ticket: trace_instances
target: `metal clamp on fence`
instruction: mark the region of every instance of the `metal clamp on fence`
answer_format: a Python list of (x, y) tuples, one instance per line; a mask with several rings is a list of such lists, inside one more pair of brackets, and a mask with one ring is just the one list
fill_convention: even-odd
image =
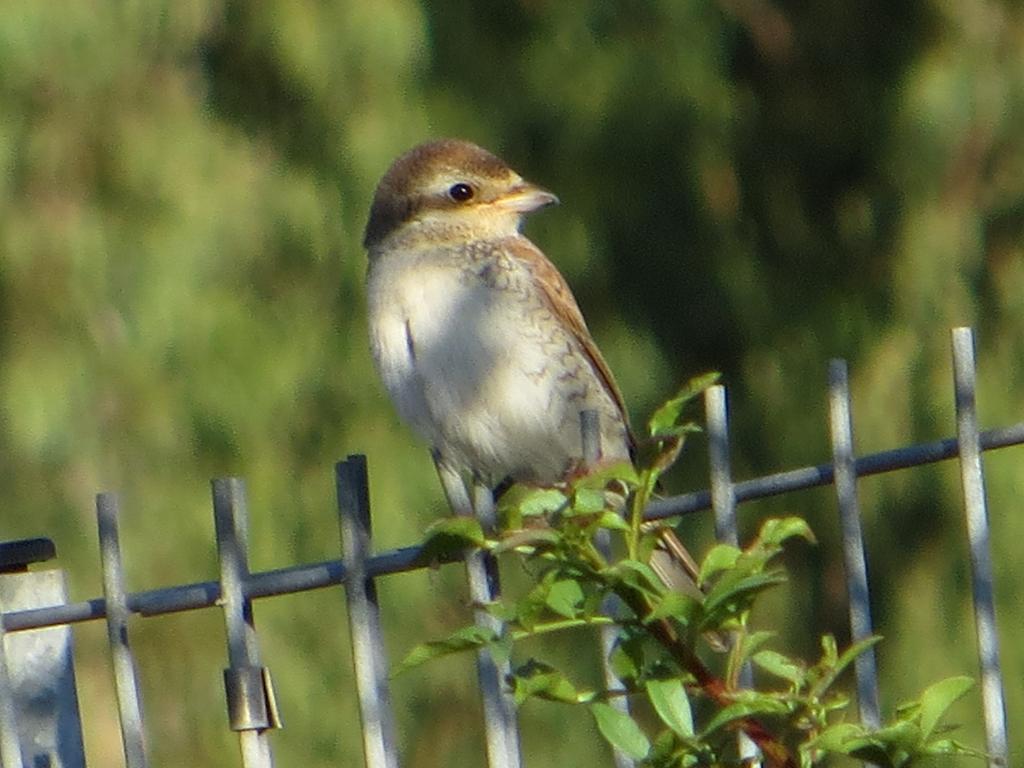
[(269, 671), (266, 667), (240, 666), (224, 669), (224, 679), (230, 729), (234, 731), (261, 730), (281, 727), (281, 721), (272, 682)]

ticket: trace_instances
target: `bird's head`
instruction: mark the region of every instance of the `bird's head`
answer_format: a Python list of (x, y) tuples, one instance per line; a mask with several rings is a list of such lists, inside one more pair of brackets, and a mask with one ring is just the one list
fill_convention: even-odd
[(555, 195), (525, 180), (500, 159), (477, 145), (462, 140), (446, 139), (420, 144), (401, 156), (392, 164), (377, 186), (364, 236), (364, 246), (371, 250), (396, 233), (451, 236), (477, 239), (507, 236), (518, 232), (524, 214), (558, 202)]

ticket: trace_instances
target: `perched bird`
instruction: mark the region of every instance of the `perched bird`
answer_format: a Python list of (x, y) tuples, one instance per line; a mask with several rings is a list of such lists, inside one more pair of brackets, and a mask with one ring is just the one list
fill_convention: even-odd
[(555, 266), (520, 230), (524, 215), (559, 202), (554, 194), (526, 180), (495, 155), (470, 142), (449, 139), (423, 143), (399, 157), (378, 182), (363, 240), (369, 259), (367, 294), (372, 355), (379, 373), (402, 419), (430, 444), (442, 483), (456, 513), (469, 511), (471, 486), (491, 489), (506, 480), (542, 485), (560, 482), (582, 468), (581, 410), (596, 411), (600, 427), (601, 463), (630, 460), (633, 444), (621, 392), (592, 338), (570, 288)]

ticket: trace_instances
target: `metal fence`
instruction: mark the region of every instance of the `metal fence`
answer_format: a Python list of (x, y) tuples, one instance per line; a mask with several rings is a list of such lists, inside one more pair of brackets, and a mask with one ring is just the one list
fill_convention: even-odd
[[(244, 482), (237, 479), (213, 480), (213, 501), (220, 579), (128, 594), (125, 588), (118, 532), (118, 499), (107, 492), (96, 497), (104, 596), (81, 602), (68, 602), (63, 575), (59, 570), (30, 570), (28, 565), (53, 557), (53, 546), (46, 539), (0, 544), (0, 764), (5, 768), (77, 768), (85, 763), (71, 655), (71, 623), (105, 619), (112, 659), (126, 766), (140, 768), (148, 765), (145, 726), (129, 632), (129, 619), (220, 606), (225, 620), (229, 665), (224, 674), (229, 727), (239, 734), (242, 766), (264, 768), (274, 765), (269, 732), (280, 724), (270, 676), (261, 663), (252, 604), (257, 599), (343, 584), (348, 612), (366, 765), (373, 767), (397, 768), (399, 761), (375, 579), (422, 567), (419, 546), (372, 554), (369, 498), (365, 457), (353, 455), (336, 465), (336, 485), (342, 546), (341, 559), (256, 573), (249, 572), (247, 553), (247, 514)], [(737, 483), (732, 479), (726, 398), (723, 387), (709, 389), (705, 400), (710, 462), (710, 490), (657, 500), (646, 513), (653, 520), (713, 509), (717, 537), (735, 543), (737, 504), (814, 486), (834, 485), (840, 518), (852, 637), (858, 640), (872, 634), (867, 573), (858, 505), (857, 478), (955, 458), (960, 466), (969, 539), (987, 749), (990, 766), (1008, 766), (1006, 717), (996, 629), (982, 452), (1024, 443), (1024, 424), (980, 432), (975, 407), (974, 343), (970, 329), (953, 330), (954, 396), (957, 418), (955, 438), (856, 457), (846, 363), (835, 359), (829, 367), (829, 420), (832, 443), (832, 461)], [(503, 668), (485, 652), (477, 660), (491, 768), (518, 768), (521, 764), (515, 709), (502, 685)], [(855, 669), (860, 718), (867, 724), (879, 723), (878, 686), (873, 650), (859, 656)], [(497, 571), (487, 557), (476, 552), (465, 560), (474, 600), (485, 601), (498, 595)], [(631, 764), (622, 754), (614, 756), (618, 768)]]

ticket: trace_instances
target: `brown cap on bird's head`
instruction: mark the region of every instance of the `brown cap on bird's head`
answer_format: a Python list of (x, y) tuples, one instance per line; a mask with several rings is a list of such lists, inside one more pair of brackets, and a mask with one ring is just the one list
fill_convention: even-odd
[(438, 214), (457, 222), (466, 213), (474, 214), (473, 221), (479, 222), (481, 217), (498, 222), (514, 220), (516, 225), (523, 214), (558, 201), (554, 195), (524, 180), (503, 161), (488, 151), (470, 142), (456, 139), (442, 139), (418, 145), (396, 159), (377, 185), (364, 235), (363, 246), (371, 249), (406, 224)]

